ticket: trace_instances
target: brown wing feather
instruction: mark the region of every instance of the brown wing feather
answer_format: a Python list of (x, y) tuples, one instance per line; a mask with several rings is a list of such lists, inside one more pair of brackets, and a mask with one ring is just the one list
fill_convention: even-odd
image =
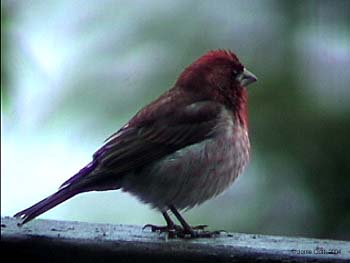
[(210, 137), (216, 124), (217, 118), (221, 111), (223, 106), (219, 104), (207, 101), (196, 103), (176, 109), (172, 112), (153, 120), (148, 120), (140, 125), (136, 123), (130, 127), (124, 127), (117, 133), (98, 151), (94, 154), (94, 160), (98, 162), (102, 170), (111, 170), (114, 174), (126, 172), (131, 169), (134, 169), (163, 157), (181, 148), (201, 141)]

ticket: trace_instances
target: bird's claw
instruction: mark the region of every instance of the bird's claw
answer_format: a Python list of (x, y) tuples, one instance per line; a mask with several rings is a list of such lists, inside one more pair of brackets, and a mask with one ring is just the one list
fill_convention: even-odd
[(211, 238), (217, 236), (221, 234), (221, 231), (204, 231), (204, 229), (208, 226), (206, 225), (201, 225), (199, 226), (195, 226), (188, 230), (184, 229), (182, 233), (178, 233), (178, 237), (183, 238), (190, 238), (188, 239), (195, 238)]
[(160, 232), (160, 233), (172, 231), (177, 231), (182, 229), (182, 227), (178, 225), (168, 226), (159, 226), (150, 224), (146, 224), (143, 228), (143, 230), (150, 228), (152, 232)]
[(179, 225), (167, 226), (160, 226), (149, 224), (148, 224), (143, 227), (143, 230), (150, 228), (152, 232), (166, 233), (168, 234), (168, 238), (199, 238), (209, 238), (220, 234), (223, 231), (204, 231), (205, 228), (209, 226), (205, 225), (200, 225), (191, 227), (191, 229), (185, 229), (181, 226)]

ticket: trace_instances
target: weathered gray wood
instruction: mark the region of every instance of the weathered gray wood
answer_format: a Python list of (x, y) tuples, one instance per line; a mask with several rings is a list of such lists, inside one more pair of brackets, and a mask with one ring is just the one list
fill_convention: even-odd
[(207, 262), (350, 262), (350, 242), (344, 241), (327, 240), (271, 236), (234, 233), (223, 233), (218, 238), (188, 240), (178, 239), (167, 240), (166, 236), (144, 230), (140, 226), (124, 225), (100, 224), (46, 220), (37, 219), (21, 227), (17, 227), (17, 221), (12, 218), (6, 217), (1, 219), (1, 244), (3, 259), (8, 255), (11, 260), (34, 260), (34, 262), (141, 262), (164, 262), (198, 261)]

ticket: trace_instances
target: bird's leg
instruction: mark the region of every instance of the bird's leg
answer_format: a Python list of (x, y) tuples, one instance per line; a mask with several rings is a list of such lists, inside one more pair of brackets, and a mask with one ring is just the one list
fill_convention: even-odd
[(200, 225), (192, 227), (188, 224), (178, 211), (174, 206), (169, 206), (169, 208), (181, 224), (183, 228), (182, 231), (177, 231), (177, 236), (182, 237), (198, 238), (201, 237), (212, 237), (216, 235), (220, 234), (220, 231), (212, 231), (214, 232), (204, 231), (204, 229), (208, 226), (206, 225)]
[(151, 228), (151, 231), (154, 232), (159, 232), (161, 233), (166, 232), (168, 233), (170, 238), (176, 237), (176, 232), (181, 231), (182, 231), (182, 227), (174, 223), (166, 211), (162, 211), (162, 214), (165, 220), (167, 225), (165, 226), (160, 226), (149, 224), (145, 225), (143, 228), (143, 229), (147, 228)]

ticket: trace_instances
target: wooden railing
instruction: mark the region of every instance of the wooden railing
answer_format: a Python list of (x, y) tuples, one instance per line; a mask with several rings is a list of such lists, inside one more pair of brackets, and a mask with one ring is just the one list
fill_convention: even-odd
[(37, 219), (21, 227), (17, 227), (17, 220), (4, 216), (1, 220), (1, 242), (2, 258), (8, 261), (27, 260), (24, 262), (45, 262), (49, 263), (56, 262), (138, 262), (350, 262), (350, 242), (342, 241), (288, 237), (233, 233), (222, 233), (219, 237), (188, 240), (189, 239), (167, 239), (165, 234), (153, 233), (147, 230), (142, 230), (142, 226), (126, 225), (97, 224), (77, 222), (46, 220)]

